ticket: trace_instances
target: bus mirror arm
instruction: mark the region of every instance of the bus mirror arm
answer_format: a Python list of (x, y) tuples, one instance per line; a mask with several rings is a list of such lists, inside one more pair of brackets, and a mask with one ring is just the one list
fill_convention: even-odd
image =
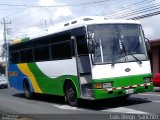
[(89, 53), (94, 54), (95, 53), (95, 49), (93, 43), (94, 42), (90, 39), (88, 39), (88, 47)]
[(145, 44), (148, 52), (149, 50), (150, 52), (151, 46), (150, 48), (150, 43), (148, 38), (145, 38)]
[(94, 54), (95, 52), (95, 50), (98, 46), (98, 44), (94, 38), (88, 38), (88, 47), (89, 53), (90, 53)]

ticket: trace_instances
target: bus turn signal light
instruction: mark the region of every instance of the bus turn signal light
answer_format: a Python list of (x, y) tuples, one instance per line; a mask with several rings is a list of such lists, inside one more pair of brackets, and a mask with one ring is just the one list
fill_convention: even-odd
[(94, 88), (98, 89), (102, 88), (102, 84), (100, 83), (95, 83), (94, 86)]

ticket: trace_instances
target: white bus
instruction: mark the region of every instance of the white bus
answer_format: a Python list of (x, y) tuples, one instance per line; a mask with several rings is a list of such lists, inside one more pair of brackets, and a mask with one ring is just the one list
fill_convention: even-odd
[(11, 86), (19, 90), (23, 90), (27, 98), (32, 97), (34, 93), (40, 93), (64, 96), (67, 102), (72, 106), (77, 106), (80, 99), (85, 99), (94, 100), (111, 98), (116, 97), (126, 97), (132, 94), (151, 91), (153, 89), (153, 85), (151, 81), (151, 73), (150, 62), (148, 58), (144, 35), (140, 23), (136, 21), (128, 20), (111, 20), (101, 17), (84, 17), (55, 26), (49, 29), (50, 33), (33, 39), (23, 39), (10, 45), (9, 48), (10, 59), (9, 64), (9, 80)]

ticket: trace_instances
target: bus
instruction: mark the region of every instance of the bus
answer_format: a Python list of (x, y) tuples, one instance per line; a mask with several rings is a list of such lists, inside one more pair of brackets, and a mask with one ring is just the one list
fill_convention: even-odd
[(24, 91), (26, 98), (31, 98), (36, 93), (64, 96), (65, 99), (70, 106), (77, 106), (80, 99), (95, 100), (106, 99), (116, 97), (127, 97), (134, 94), (151, 91), (153, 90), (153, 84), (151, 81), (152, 74), (150, 64), (147, 53), (147, 49), (144, 34), (141, 25), (138, 21), (128, 20), (110, 20), (103, 17), (83, 17), (64, 23), (56, 25), (48, 29), (48, 33), (40, 36), (28, 39), (29, 38), (22, 39), (18, 41), (15, 41), (9, 45), (9, 67), (8, 72), (10, 85), (16, 89)]

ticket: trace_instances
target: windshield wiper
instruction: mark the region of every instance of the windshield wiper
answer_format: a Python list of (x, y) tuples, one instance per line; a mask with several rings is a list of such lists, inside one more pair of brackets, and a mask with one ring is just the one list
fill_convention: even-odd
[(135, 56), (131, 53), (127, 54), (126, 49), (122, 40), (120, 38), (121, 44), (122, 42), (122, 47), (126, 56), (129, 55), (130, 55), (140, 64), (142, 64), (142, 61), (140, 60)]
[(142, 61), (140, 60), (135, 56), (131, 53), (127, 54), (126, 49), (122, 40), (120, 39), (122, 46), (123, 49), (126, 56), (129, 55), (130, 55), (140, 64), (142, 64)]
[(142, 64), (142, 61), (138, 59), (135, 55), (132, 54), (134, 53), (130, 53), (127, 55), (131, 55), (139, 64)]
[(111, 67), (114, 67), (115, 63), (115, 61), (113, 57)]

